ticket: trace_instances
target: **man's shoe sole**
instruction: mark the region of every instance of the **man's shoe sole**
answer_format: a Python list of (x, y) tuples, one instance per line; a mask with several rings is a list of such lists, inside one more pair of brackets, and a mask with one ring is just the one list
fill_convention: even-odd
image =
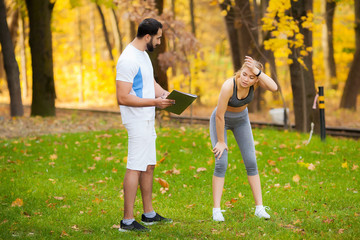
[(118, 228), (119, 232), (151, 232), (151, 229), (141, 231), (139, 230), (130, 230), (119, 228), (119, 230)]
[(161, 223), (167, 224), (168, 222), (170, 224), (174, 221), (172, 220), (170, 221), (159, 221), (147, 222), (141, 221), (141, 223), (147, 226), (148, 226)]

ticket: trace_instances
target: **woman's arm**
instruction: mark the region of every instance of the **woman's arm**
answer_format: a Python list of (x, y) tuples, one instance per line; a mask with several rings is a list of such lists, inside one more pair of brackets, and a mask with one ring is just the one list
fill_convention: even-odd
[(218, 141), (213, 149), (213, 153), (214, 153), (216, 158), (217, 156), (219, 159), (222, 155), (225, 149), (228, 150), (228, 148), (225, 142), (224, 135), (224, 131), (225, 123), (224, 116), (227, 108), (228, 102), (232, 94), (233, 89), (232, 82), (233, 81), (226, 81), (223, 85), (221, 90), (220, 93), (217, 108), (216, 115), (215, 120), (216, 118), (216, 129)]
[(259, 85), (263, 88), (270, 91), (274, 92), (277, 91), (278, 87), (274, 80), (270, 77), (264, 73), (262, 71), (261, 73), (258, 78), (259, 78)]
[(245, 58), (245, 63), (248, 68), (253, 72), (253, 74), (257, 76), (259, 80), (258, 83), (261, 87), (265, 89), (273, 92), (277, 91), (278, 87), (274, 80), (263, 72), (261, 71), (255, 66), (254, 61), (251, 57), (247, 56)]

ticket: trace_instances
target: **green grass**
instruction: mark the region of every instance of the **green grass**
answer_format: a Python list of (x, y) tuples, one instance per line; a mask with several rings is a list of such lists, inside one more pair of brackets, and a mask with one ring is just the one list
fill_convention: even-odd
[[(211, 182), (214, 165), (207, 128), (157, 128), (158, 137), (157, 142), (158, 161), (162, 159), (155, 171), (154, 177), (166, 180), (169, 184), (169, 190), (161, 194), (161, 185), (154, 181), (153, 201), (154, 207), (160, 214), (174, 219), (174, 224), (151, 226), (151, 233), (120, 233), (112, 225), (118, 225), (123, 213), (123, 203), (122, 184), (126, 164), (127, 144), (127, 135), (124, 129), (102, 132), (51, 135), (28, 138), (6, 139), (0, 140), (0, 239), (57, 239), (61, 237), (76, 239), (147, 239), (231, 239), (243, 237), (247, 239), (258, 239), (264, 237), (271, 239), (360, 239), (360, 211), (359, 176), (360, 143), (356, 140), (328, 138), (323, 143), (316, 135), (308, 146), (303, 143), (309, 136), (292, 132), (284, 132), (268, 129), (254, 129), (254, 137), (257, 143), (258, 163), (262, 185), (264, 205), (271, 207), (270, 214), (272, 218), (267, 221), (254, 217), (254, 202), (240, 154), (232, 134), (229, 133), (229, 167), (226, 175), (222, 206), (226, 223), (217, 223), (212, 221), (212, 201)], [(135, 211), (136, 220), (140, 220), (142, 209), (141, 197), (138, 193)], [(180, 174), (169, 174), (164, 171), (174, 169), (180, 170)], [(17, 199), (21, 199), (18, 206), (13, 206)], [(207, 170), (197, 172), (200, 167)]]

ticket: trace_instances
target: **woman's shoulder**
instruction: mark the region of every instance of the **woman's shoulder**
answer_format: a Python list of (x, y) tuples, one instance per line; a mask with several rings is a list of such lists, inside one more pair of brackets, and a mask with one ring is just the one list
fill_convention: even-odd
[(234, 82), (233, 77), (228, 79), (223, 83), (222, 88), (222, 90), (228, 91), (230, 90), (232, 91), (234, 86)]

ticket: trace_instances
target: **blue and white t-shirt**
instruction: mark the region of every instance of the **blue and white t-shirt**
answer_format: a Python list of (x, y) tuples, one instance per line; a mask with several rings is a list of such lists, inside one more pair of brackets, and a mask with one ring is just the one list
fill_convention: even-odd
[[(131, 89), (130, 94), (135, 95), (140, 98), (150, 98), (154, 99), (155, 97), (154, 79), (152, 63), (146, 51), (141, 51), (136, 48), (130, 43), (124, 50), (119, 58), (116, 68), (116, 80), (119, 81), (129, 82), (133, 84)], [(153, 120), (155, 116), (155, 107), (132, 107), (120, 105), (120, 110), (123, 124), (131, 122), (149, 120)]]

